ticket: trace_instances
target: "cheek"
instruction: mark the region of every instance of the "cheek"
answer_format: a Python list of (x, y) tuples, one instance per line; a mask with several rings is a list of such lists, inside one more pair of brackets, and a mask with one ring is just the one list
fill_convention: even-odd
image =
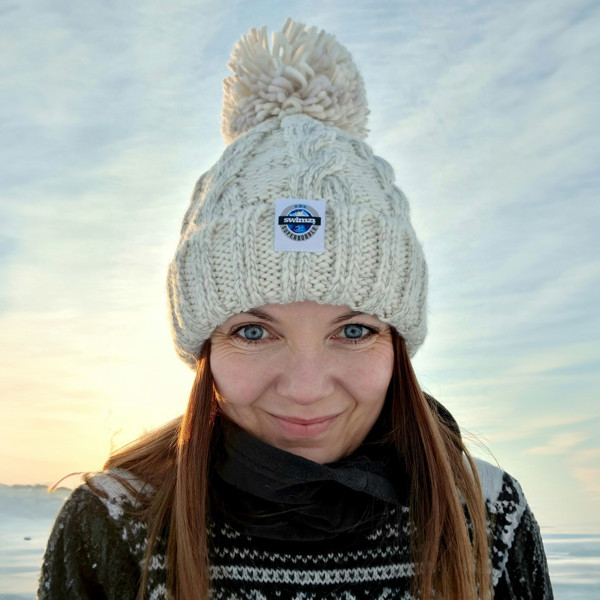
[(249, 360), (247, 356), (232, 354), (221, 354), (217, 352), (211, 355), (210, 363), (213, 379), (219, 395), (227, 404), (236, 405), (248, 405), (253, 403), (261, 394), (267, 384), (267, 374), (263, 368)]
[(352, 391), (358, 401), (365, 404), (374, 405), (383, 402), (391, 380), (393, 369), (393, 352), (390, 348), (390, 351), (374, 351), (370, 355), (363, 357), (359, 357), (357, 361), (348, 370), (345, 379), (349, 390)]

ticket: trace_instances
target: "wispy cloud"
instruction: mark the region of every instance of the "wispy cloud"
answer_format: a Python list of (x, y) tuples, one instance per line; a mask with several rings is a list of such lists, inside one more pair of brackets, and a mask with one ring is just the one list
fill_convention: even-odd
[(579, 445), (589, 437), (581, 432), (563, 432), (554, 435), (545, 445), (532, 447), (525, 452), (530, 454), (543, 455), (558, 455), (570, 450)]
[(585, 488), (587, 490), (592, 493), (596, 500), (600, 501), (600, 467), (594, 466), (577, 466), (573, 468), (573, 472), (576, 478), (581, 481)]
[(580, 449), (570, 454), (568, 461), (571, 471), (575, 479), (579, 481), (584, 490), (588, 492), (590, 500), (598, 505), (600, 502), (600, 447), (594, 446)]

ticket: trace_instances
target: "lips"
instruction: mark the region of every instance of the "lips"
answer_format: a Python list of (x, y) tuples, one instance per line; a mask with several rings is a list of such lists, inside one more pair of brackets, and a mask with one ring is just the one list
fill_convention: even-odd
[(292, 417), (274, 415), (270, 414), (270, 416), (277, 426), (285, 432), (294, 436), (307, 437), (315, 436), (326, 432), (335, 422), (339, 416), (339, 414), (318, 417), (311, 419), (307, 419)]

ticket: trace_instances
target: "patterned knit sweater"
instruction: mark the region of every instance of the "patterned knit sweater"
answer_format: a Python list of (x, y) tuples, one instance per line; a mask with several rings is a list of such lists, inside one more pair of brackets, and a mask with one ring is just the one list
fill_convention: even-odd
[[(213, 600), (411, 600), (410, 583), (415, 568), (409, 557), (408, 507), (397, 505), (384, 513), (376, 527), (348, 532), (327, 540), (309, 542), (267, 539), (242, 533), (234, 522), (220, 514), (212, 515), (209, 530), (209, 541)], [(47, 547), (41, 574), (38, 600), (103, 599), (135, 600), (146, 544), (146, 527), (143, 521), (132, 513), (136, 507), (135, 501), (125, 488), (109, 474), (100, 474), (94, 478), (95, 486), (107, 496), (97, 494), (86, 485), (78, 487), (66, 502), (57, 519)], [(492, 545), (493, 582), (496, 600), (553, 599), (539, 528), (516, 480), (499, 469), (483, 461), (477, 462), (486, 501)], [(165, 563), (166, 539), (161, 539), (152, 558), (146, 596), (153, 600), (167, 598)], [(126, 472), (120, 470), (119, 475), (138, 485)]]

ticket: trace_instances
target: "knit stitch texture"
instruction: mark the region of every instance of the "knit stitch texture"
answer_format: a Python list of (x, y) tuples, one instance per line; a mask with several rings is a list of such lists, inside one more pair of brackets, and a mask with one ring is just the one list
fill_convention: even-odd
[[(265, 121), (232, 143), (215, 166), (199, 181), (183, 223), (180, 243), (169, 269), (168, 292), (174, 341), (180, 357), (193, 366), (204, 342), (216, 327), (235, 314), (270, 303), (282, 304), (310, 300), (320, 303), (345, 306), (357, 311), (372, 314), (395, 327), (406, 343), (409, 354), (414, 355), (426, 335), (427, 270), (422, 250), (409, 219), (409, 207), (406, 197), (394, 184), (393, 170), (388, 163), (374, 155), (366, 143), (304, 115)], [(327, 221), (324, 252), (279, 252), (274, 250), (274, 213), (276, 198), (323, 200), (327, 202)]]

